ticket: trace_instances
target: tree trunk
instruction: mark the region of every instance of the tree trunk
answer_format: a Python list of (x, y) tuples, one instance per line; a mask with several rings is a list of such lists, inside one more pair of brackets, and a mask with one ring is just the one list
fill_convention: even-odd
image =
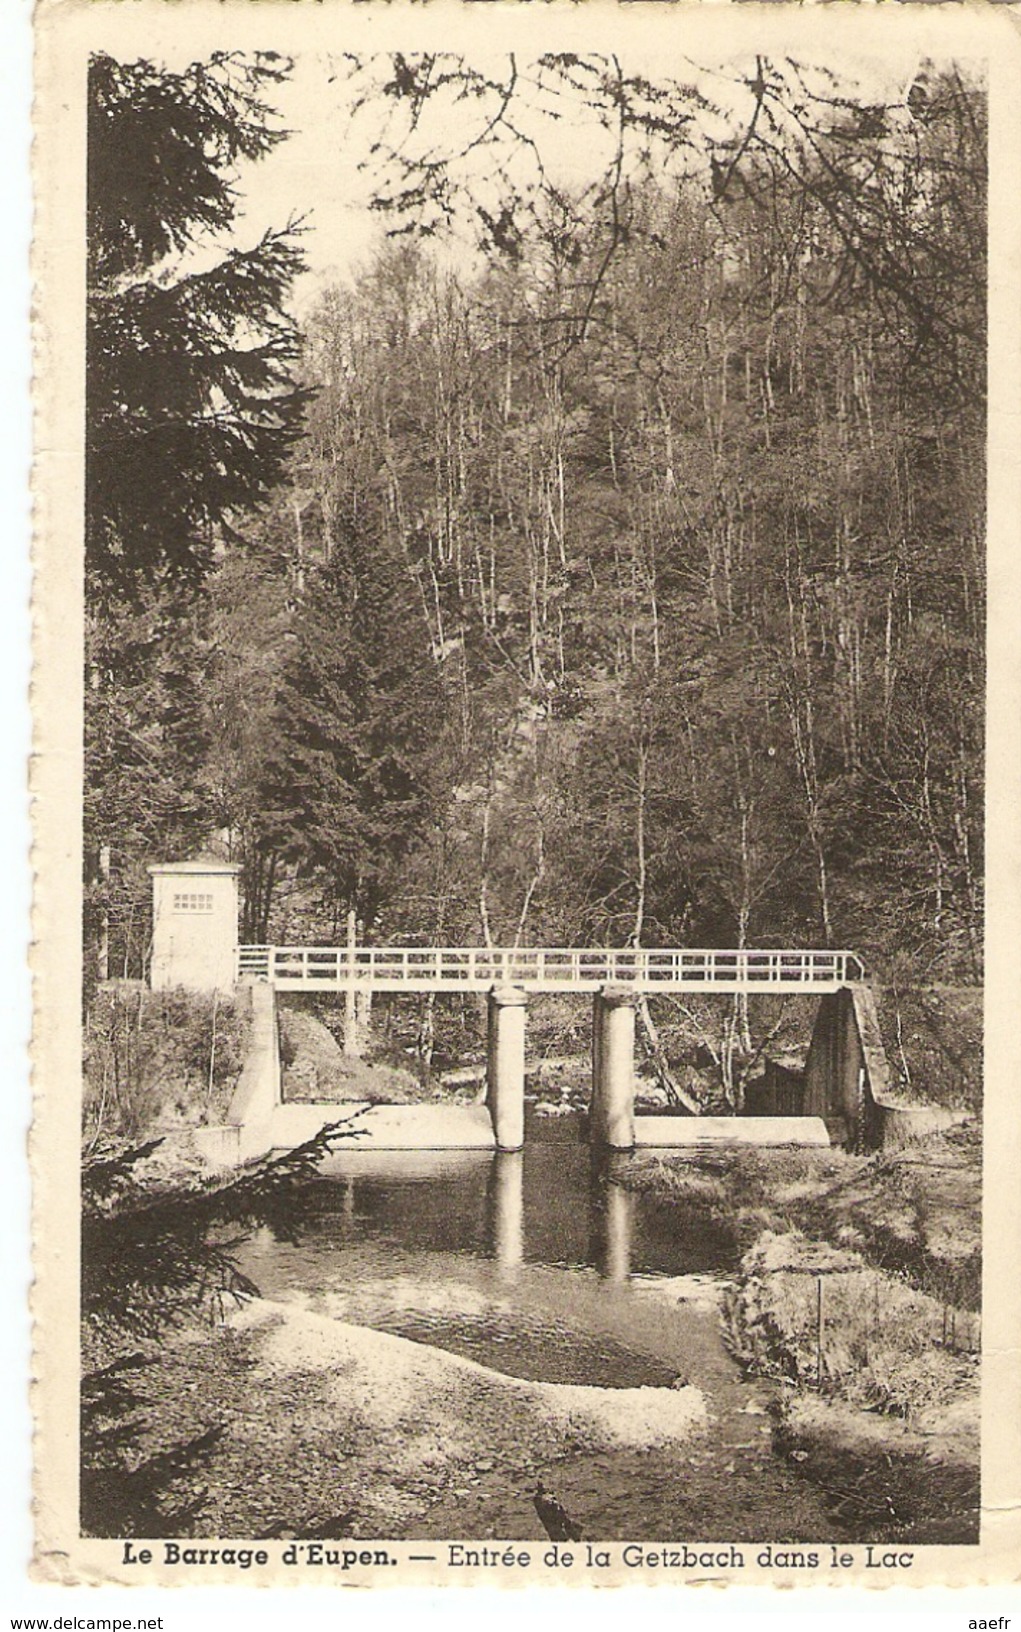
[(99, 851), (99, 873), (103, 894), (102, 904), (100, 912), (99, 935), (97, 951), (97, 975), (100, 982), (106, 982), (109, 974), (110, 923), (109, 906), (109, 893), (111, 862), (111, 853), (110, 846), (104, 844)]
[[(350, 1058), (358, 1058), (361, 1054), (357, 997), (354, 985), (349, 983), (345, 988), (344, 997), (344, 1055)], [(351, 971), (354, 967), (354, 953), (357, 943), (357, 916), (353, 908), (347, 912), (347, 946)]]
[(651, 1015), (648, 997), (643, 994), (637, 1006), (637, 1015), (641, 1036), (659, 1084), (666, 1093), (670, 1104), (675, 1105), (680, 1104), (694, 1116), (702, 1114), (700, 1104), (680, 1086), (673, 1075), (657, 1029)]

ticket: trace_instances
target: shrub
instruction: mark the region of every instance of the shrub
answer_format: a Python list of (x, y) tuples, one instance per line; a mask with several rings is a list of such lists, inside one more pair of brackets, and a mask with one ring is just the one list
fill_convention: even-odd
[(221, 1121), (243, 1065), (248, 1033), (248, 1015), (230, 996), (183, 992), (151, 992), (139, 983), (119, 983), (98, 991), (84, 1028), (84, 1134), (91, 1144), (102, 1138), (138, 1139), (148, 1133), (183, 1121), (192, 1125)]

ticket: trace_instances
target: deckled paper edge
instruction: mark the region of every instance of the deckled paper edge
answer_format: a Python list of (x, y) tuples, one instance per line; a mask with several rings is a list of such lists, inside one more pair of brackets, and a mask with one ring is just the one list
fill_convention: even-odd
[[(692, 54), (724, 41), (736, 51), (789, 34), (803, 48), (821, 37), (832, 48), (874, 49), (877, 40), (914, 31), (923, 49), (988, 59), (992, 107), (989, 669), (987, 770), (988, 848), (986, 1079), (992, 1090), (985, 1117), (983, 1456), (983, 1539), (980, 1547), (914, 1548), (918, 1563), (904, 1579), (872, 1581), (860, 1571), (838, 1577), (842, 1586), (1006, 1583), (1021, 1573), (1021, 1411), (1021, 1304), (1017, 1263), (1021, 1234), (1021, 1115), (1013, 1089), (1013, 1023), (1020, 993), (1014, 970), (1021, 901), (1021, 648), (1019, 570), (1021, 381), (1019, 235), (1014, 156), (1021, 152), (1021, 20), (1011, 8), (843, 7), (838, 11), (775, 5), (741, 7), (586, 4), (467, 6), (436, 0), (426, 9), (400, 4), (276, 0), (41, 0), (37, 13), (35, 192), (36, 384), (34, 667), (34, 1046), (35, 1120), (32, 1137), (35, 1354), (34, 1358), (36, 1579), (72, 1584), (299, 1584), (315, 1577), (279, 1568), (241, 1579), (231, 1571), (152, 1569), (141, 1579), (119, 1566), (120, 1544), (77, 1537), (78, 1118), (80, 1085), (81, 720), (81, 562), (84, 285), (84, 162), (81, 121), (84, 61), (90, 46), (159, 58), (163, 40), (184, 34), (195, 57), (219, 45), (261, 44), (291, 53), (329, 48), (341, 27), (343, 48), (378, 49), (433, 44), (497, 51), (504, 45), (589, 49), (649, 29), (674, 30)], [(599, 1585), (681, 1585), (655, 1571), (601, 1571)], [(386, 1585), (450, 1585), (452, 1573), (404, 1565)], [(525, 1576), (501, 1573), (500, 1585), (564, 1584), (563, 1577), (535, 1568)], [(737, 1585), (792, 1586), (791, 1577), (747, 1570), (731, 1578)], [(458, 1571), (457, 1584), (493, 1583), (493, 1572)], [(367, 1585), (366, 1577), (351, 1573), (342, 1585)], [(823, 1585), (821, 1570), (798, 1585)]]

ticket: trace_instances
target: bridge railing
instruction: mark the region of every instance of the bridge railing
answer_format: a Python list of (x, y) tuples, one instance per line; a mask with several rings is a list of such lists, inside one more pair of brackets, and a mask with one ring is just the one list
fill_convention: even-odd
[(485, 990), (495, 984), (511, 984), (534, 990), (594, 990), (605, 984), (630, 983), (653, 990), (692, 988), (732, 990), (763, 989), (833, 988), (865, 979), (861, 960), (850, 951), (769, 949), (661, 949), (332, 947), (242, 946), (238, 954), (238, 978), (267, 980), (284, 989), (327, 989), (358, 985), (394, 990)]

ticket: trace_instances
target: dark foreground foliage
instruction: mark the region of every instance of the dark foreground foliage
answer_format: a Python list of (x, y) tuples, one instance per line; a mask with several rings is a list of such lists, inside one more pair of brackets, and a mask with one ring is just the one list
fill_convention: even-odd
[(148, 1415), (159, 1403), (144, 1387), (156, 1341), (190, 1322), (221, 1320), (228, 1306), (258, 1294), (257, 1286), (237, 1268), (234, 1251), (253, 1226), (268, 1225), (283, 1239), (296, 1241), (314, 1196), (311, 1182), (322, 1159), (338, 1140), (357, 1135), (350, 1118), (324, 1128), (315, 1138), (285, 1154), (260, 1161), (226, 1183), (153, 1171), (161, 1140), (91, 1156), (84, 1164), (82, 1180), (82, 1310), (89, 1367), (82, 1382), (80, 1519), (84, 1534), (136, 1536), (191, 1534), (207, 1503), (200, 1469), (225, 1432), (222, 1422), (155, 1452), (148, 1449)]
[(142, 1451), (146, 1409), (151, 1398), (135, 1386), (152, 1360), (137, 1352), (92, 1371), (83, 1379), (80, 1417), (82, 1444), (80, 1509), (83, 1532), (94, 1535), (137, 1537), (186, 1534), (205, 1507), (206, 1491), (202, 1486), (185, 1495), (178, 1494), (181, 1482), (190, 1478), (222, 1436), (223, 1426), (215, 1427), (155, 1455)]

